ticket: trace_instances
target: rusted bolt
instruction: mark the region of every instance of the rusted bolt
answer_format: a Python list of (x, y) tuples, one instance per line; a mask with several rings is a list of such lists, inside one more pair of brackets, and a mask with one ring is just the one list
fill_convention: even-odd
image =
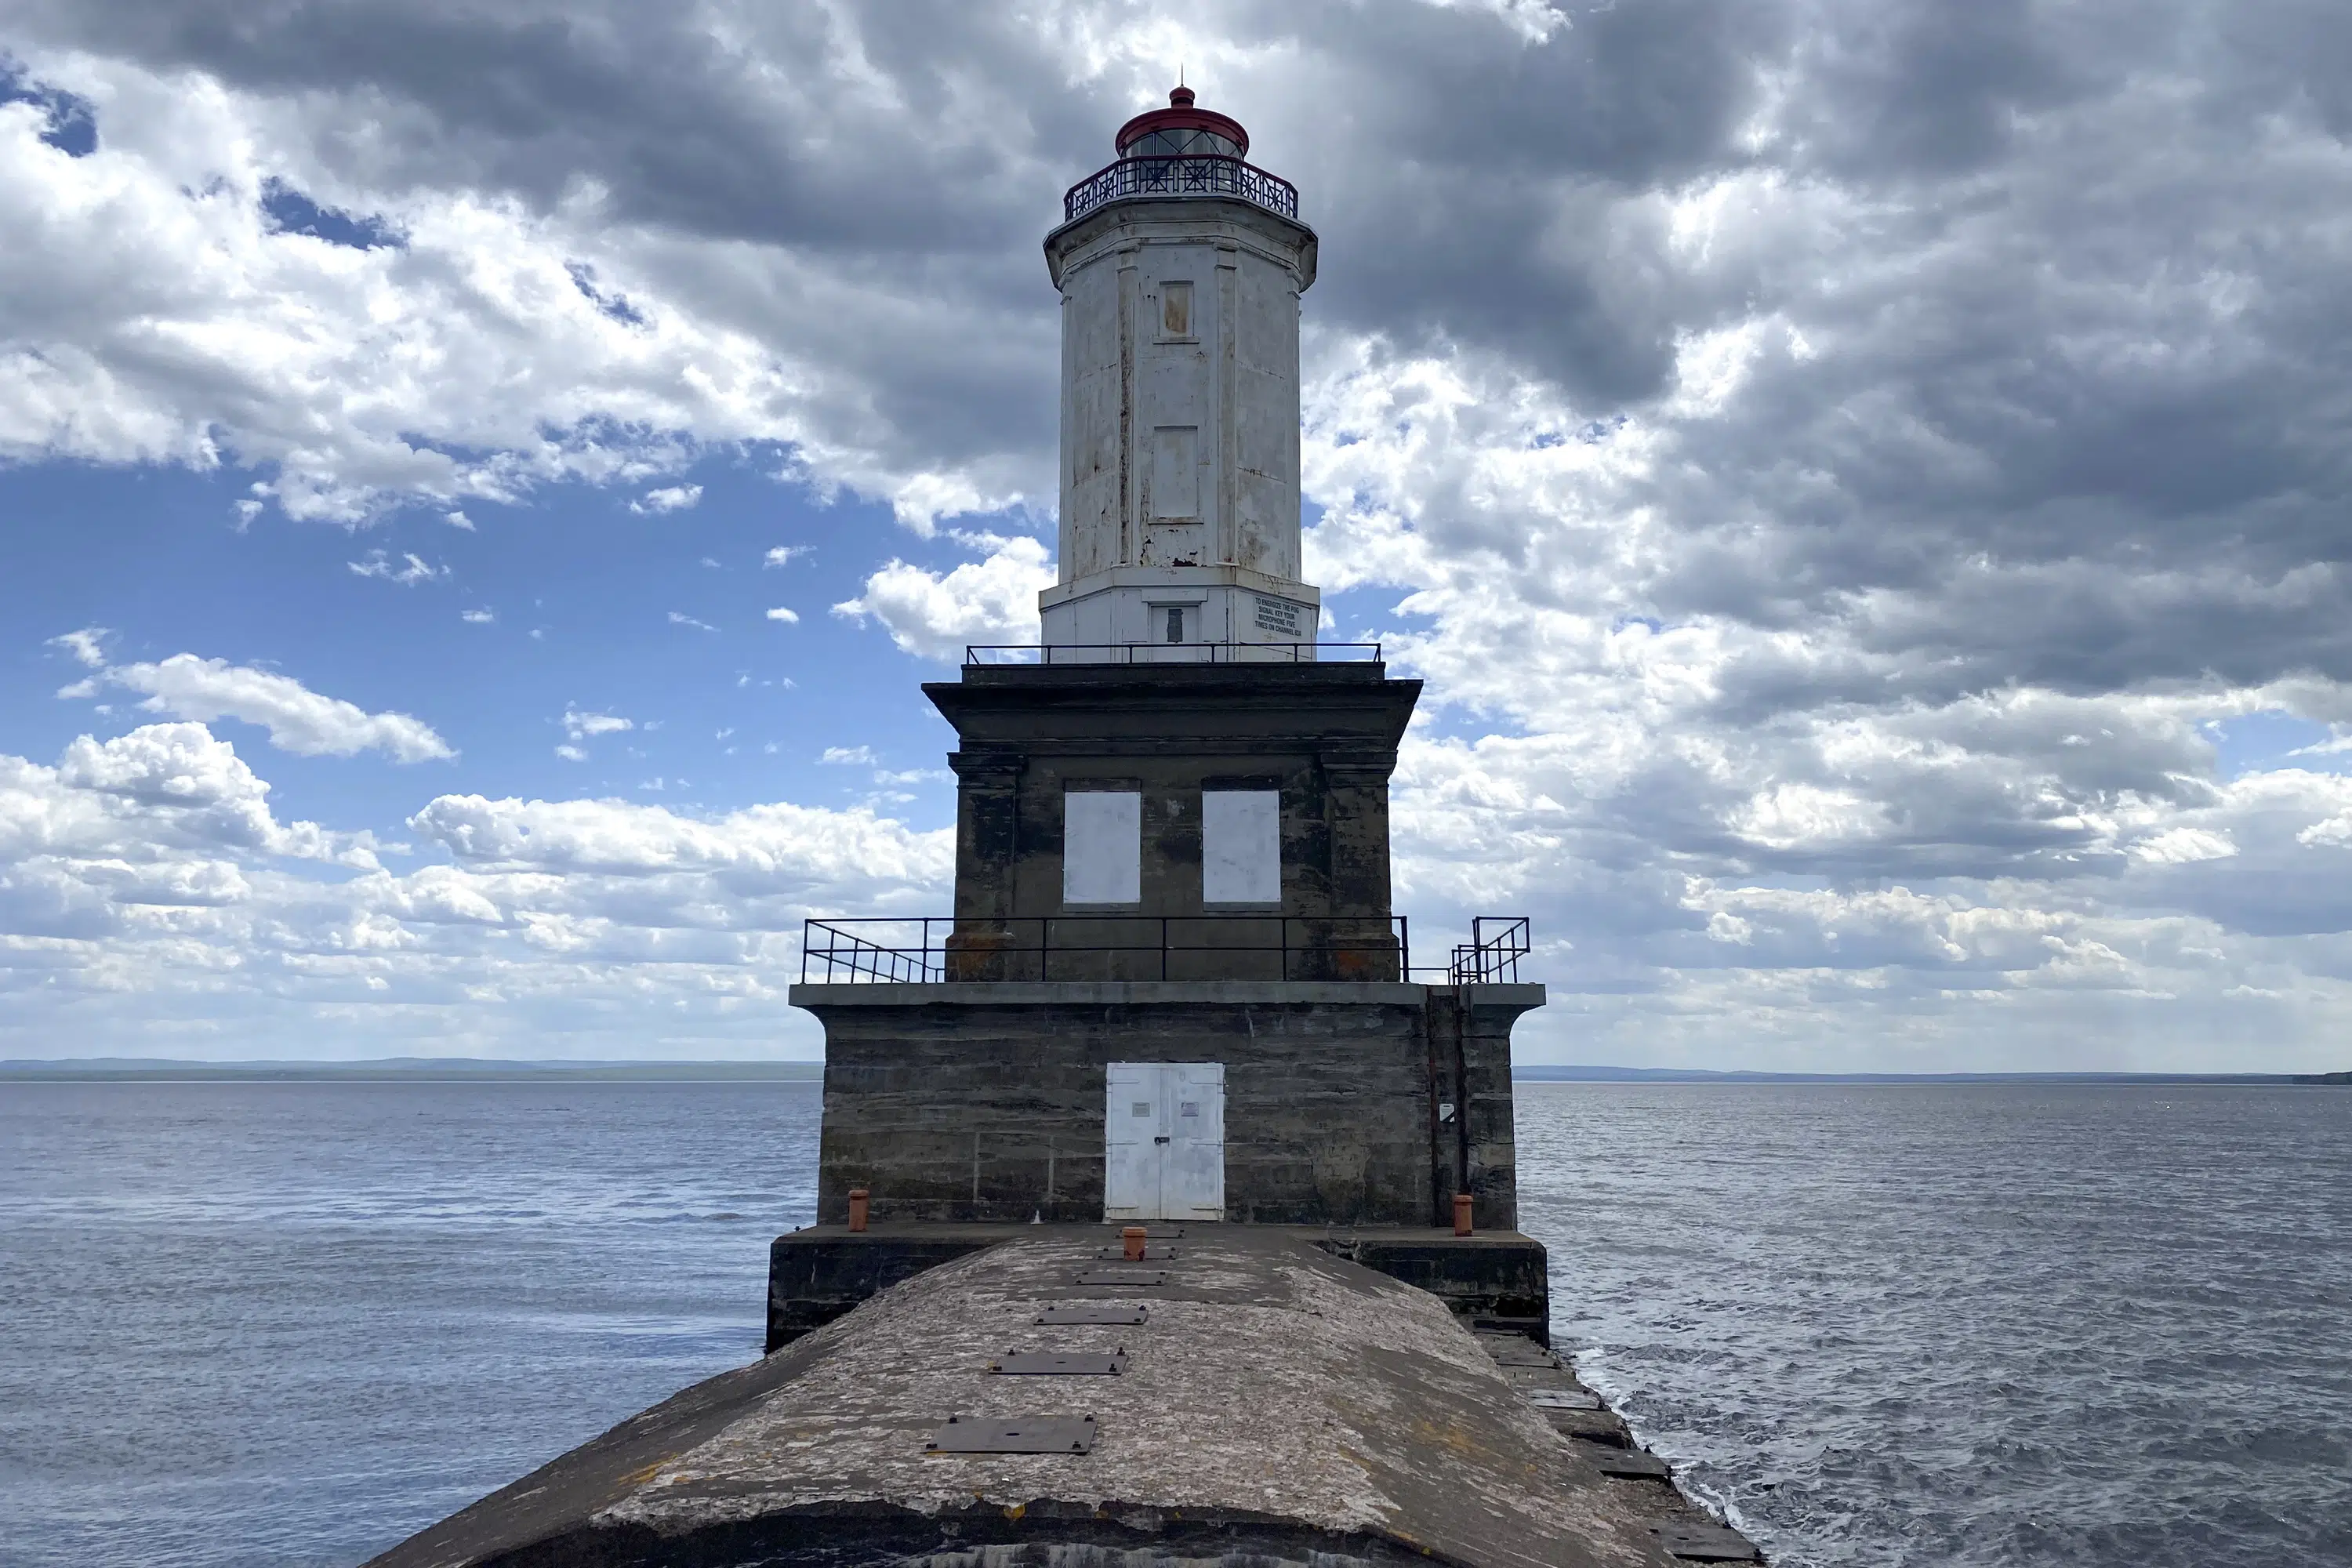
[(1139, 1226), (1128, 1226), (1123, 1229), (1124, 1257), (1130, 1261), (1141, 1261), (1146, 1256), (1147, 1228)]
[(1473, 1220), (1473, 1210), (1474, 1201), (1471, 1194), (1460, 1193), (1454, 1197), (1454, 1229), (1456, 1237), (1468, 1237), (1474, 1234)]
[(852, 1188), (848, 1194), (849, 1214), (848, 1227), (851, 1232), (865, 1232), (868, 1227), (869, 1194), (867, 1188)]

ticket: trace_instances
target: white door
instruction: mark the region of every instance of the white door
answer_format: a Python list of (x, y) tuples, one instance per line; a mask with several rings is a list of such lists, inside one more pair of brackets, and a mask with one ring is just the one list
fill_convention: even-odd
[(1159, 1217), (1161, 1157), (1158, 1066), (1153, 1064), (1110, 1063), (1107, 1068), (1105, 1218), (1110, 1221)]
[(1105, 1219), (1222, 1219), (1223, 1213), (1223, 1064), (1111, 1063), (1107, 1069)]
[(1164, 1152), (1161, 1194), (1162, 1218), (1219, 1220), (1224, 1215), (1223, 1127), (1223, 1065), (1209, 1063), (1171, 1065), (1162, 1068), (1171, 1132)]

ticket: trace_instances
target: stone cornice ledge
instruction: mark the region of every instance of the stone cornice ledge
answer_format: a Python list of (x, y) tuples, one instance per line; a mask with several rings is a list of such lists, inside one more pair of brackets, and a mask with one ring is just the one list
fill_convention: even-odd
[[(972, 1006), (1098, 1005), (1161, 1004), (1269, 1005), (1425, 1005), (1430, 995), (1456, 988), (1416, 984), (1322, 982), (1200, 981), (1196, 982), (971, 982), (920, 984), (795, 984), (789, 989), (789, 1004), (798, 1007), (918, 1006), (947, 1004)], [(1545, 1005), (1545, 986), (1533, 984), (1462, 986), (1475, 1005), (1535, 1008)]]

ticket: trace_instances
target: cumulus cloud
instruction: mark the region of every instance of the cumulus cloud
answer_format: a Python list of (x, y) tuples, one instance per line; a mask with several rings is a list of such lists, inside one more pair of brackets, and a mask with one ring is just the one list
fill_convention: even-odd
[(777, 606), (768, 609), (765, 613), (765, 619), (784, 624), (797, 624), (801, 617), (796, 612), (787, 607)]
[(568, 736), (576, 741), (599, 735), (630, 731), (635, 727), (633, 721), (625, 717), (593, 711), (585, 711), (567, 707), (561, 721)]
[(652, 489), (630, 503), (630, 510), (644, 514), (656, 514), (689, 509), (698, 504), (703, 493), (703, 487), (698, 484), (663, 487)]
[(359, 576), (382, 579), (407, 586), (447, 577), (447, 566), (428, 563), (414, 553), (404, 552), (400, 564), (393, 563), (384, 550), (369, 551), (362, 560), (348, 563), (348, 570)]
[(1032, 538), (971, 534), (962, 536), (968, 543), (987, 552), (981, 561), (962, 563), (942, 574), (895, 559), (869, 576), (859, 597), (835, 605), (834, 614), (856, 622), (877, 621), (901, 649), (933, 659), (960, 660), (964, 646), (975, 644), (1034, 644), (1041, 635), (1036, 595), (1055, 580), (1044, 545)]
[[(0, 342), (12, 344), (0, 399), (0, 453), (260, 468), (259, 497), (298, 517), (361, 522), (407, 501), (516, 500), (550, 479), (632, 484), (668, 477), (709, 442), (780, 443), (808, 479), (888, 498), (911, 525), (1018, 500), (1034, 464), (1000, 454), (1005, 416), (992, 390), (1051, 362), (1050, 337), (1006, 283), (1006, 261), (973, 262), (952, 319), (908, 309), (942, 279), (905, 244), (914, 208), (876, 201), (889, 180), (828, 177), (813, 207), (771, 186), (753, 205), (814, 215), (896, 205), (898, 242), (860, 261), (771, 232), (719, 236), (642, 205), (640, 181), (558, 153), (572, 174), (469, 165), (470, 111), (427, 77), (395, 82), (382, 74), (398, 48), (346, 53), (344, 41), (388, 26), (422, 30), (444, 61), (505, 52), (452, 12), (354, 12), (350, 33), (282, 35), (282, 66), (197, 45), (200, 18), (116, 15), (96, 26), (67, 8), (11, 21), (30, 71), (100, 106), (105, 128), (79, 155), (51, 144), (32, 106), (0, 110), (0, 216), (13, 238), (0, 266)], [(779, 19), (708, 106), (748, 135), (735, 161), (771, 165), (812, 127), (886, 159), (911, 154), (946, 173), (992, 143), (974, 128), (946, 140), (844, 80), (832, 106), (780, 117), (766, 55), (855, 69), (859, 45), (806, 19)], [(623, 82), (698, 46), (615, 10), (609, 19), (640, 38), (586, 68)], [(917, 436), (909, 414), (962, 402), (961, 437)], [(380, 134), (345, 137), (359, 101), (378, 105)], [(688, 503), (689, 486), (660, 485), (639, 503), (651, 510)], [(490, 26), (520, 41), (536, 26), (519, 15)], [(673, 79), (645, 107), (702, 89)], [(534, 68), (523, 97), (562, 89)], [(1030, 440), (1049, 416), (1023, 414)], [(1056, 174), (1034, 164), (1041, 192)]]
[[(945, 5), (740, 15), (608, 6), (352, 5), (253, 30), (220, 1), (32, 0), (11, 19), (29, 69), (94, 106), (87, 136), (61, 137), (35, 105), (0, 110), (0, 452), (255, 468), (263, 503), (352, 522), (421, 499), (442, 510), (577, 478), (652, 502), (691, 460), (740, 443), (816, 492), (880, 500), (918, 532), (992, 510), (959, 563), (889, 559), (835, 613), (925, 658), (1034, 637), (1048, 551), (1025, 533), (1054, 490), (1056, 314), (1034, 251), (1062, 187), (1107, 156), (1108, 129), (1160, 92), (1171, 49), (1210, 68), (1204, 97), (1251, 124), (1256, 159), (1297, 181), (1323, 258), (1306, 308), (1309, 563), (1339, 635), (1373, 637), (1428, 689), (1397, 784), (1398, 874), (1405, 904), (1440, 927), (1498, 907), (1535, 913), (1559, 1007), (1527, 1024), (1537, 1055), (1967, 1061), (2116, 1039), (2149, 1053), (2324, 1052), (2342, 1038), (2351, 814), (2334, 743), (2225, 761), (2212, 727), (2260, 714), (2352, 731), (2352, 584), (2340, 545), (2352, 475), (2344, 366), (2352, 15), (2151, 0), (2127, 13), (1891, 0), (1658, 0), (1563, 13), (1517, 0), (1349, 9), (1220, 5), (1174, 21), (1139, 4), (1028, 10)], [(59, 654), (104, 668), (96, 639)]]
[(796, 1027), (781, 994), (797, 973), (798, 929), (808, 913), (927, 908), (940, 897), (952, 858), (946, 833), (918, 833), (867, 812), (766, 805), (705, 818), (618, 801), (531, 801), (443, 795), (415, 812), (409, 826), (428, 862), (399, 874), (385, 868), (374, 840), (274, 816), (265, 783), (201, 723), (152, 724), (104, 742), (81, 737), (50, 767), (0, 754), (0, 1052), (52, 1056), (100, 1009), (113, 1028), (186, 1055), (320, 1054), (321, 1019), (333, 1020), (331, 1049), (341, 1054), (539, 1054), (560, 1034), (569, 1053), (638, 1056), (677, 1048), (814, 1052), (814, 1031)]
[(291, 677), (183, 652), (158, 662), (102, 666), (91, 678), (63, 689), (59, 696), (88, 696), (101, 683), (144, 694), (142, 709), (200, 722), (229, 718), (265, 728), (273, 745), (296, 754), (349, 756), (374, 749), (401, 763), (452, 759), (457, 754), (430, 726), (407, 714), (390, 711), (372, 713), (350, 702), (314, 692)]
[(49, 640), (49, 645), (64, 650), (86, 668), (102, 668), (108, 659), (103, 650), (103, 639), (110, 634), (107, 628), (89, 627), (57, 636)]
[(806, 555), (811, 552), (811, 546), (779, 546), (770, 548), (765, 553), (762, 563), (764, 568), (780, 568), (787, 565), (793, 560)]
[(677, 611), (669, 611), (667, 617), (669, 625), (684, 626), (715, 634), (719, 628), (709, 623)]

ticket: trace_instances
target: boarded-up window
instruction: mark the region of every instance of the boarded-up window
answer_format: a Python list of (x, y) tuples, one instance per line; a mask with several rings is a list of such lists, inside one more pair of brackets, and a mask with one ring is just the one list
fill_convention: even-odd
[(1140, 900), (1140, 796), (1133, 792), (1070, 790), (1065, 794), (1064, 855), (1064, 901), (1072, 904), (1132, 904)]
[(1282, 896), (1280, 847), (1279, 794), (1273, 791), (1213, 791), (1202, 794), (1202, 847), (1203, 900), (1209, 903), (1280, 903)]
[(1166, 339), (1188, 339), (1192, 337), (1192, 286), (1190, 281), (1167, 281), (1161, 285), (1162, 315), (1161, 336)]
[(1199, 517), (1197, 460), (1197, 427), (1160, 427), (1154, 430), (1151, 502), (1153, 517), (1163, 520), (1192, 520)]

